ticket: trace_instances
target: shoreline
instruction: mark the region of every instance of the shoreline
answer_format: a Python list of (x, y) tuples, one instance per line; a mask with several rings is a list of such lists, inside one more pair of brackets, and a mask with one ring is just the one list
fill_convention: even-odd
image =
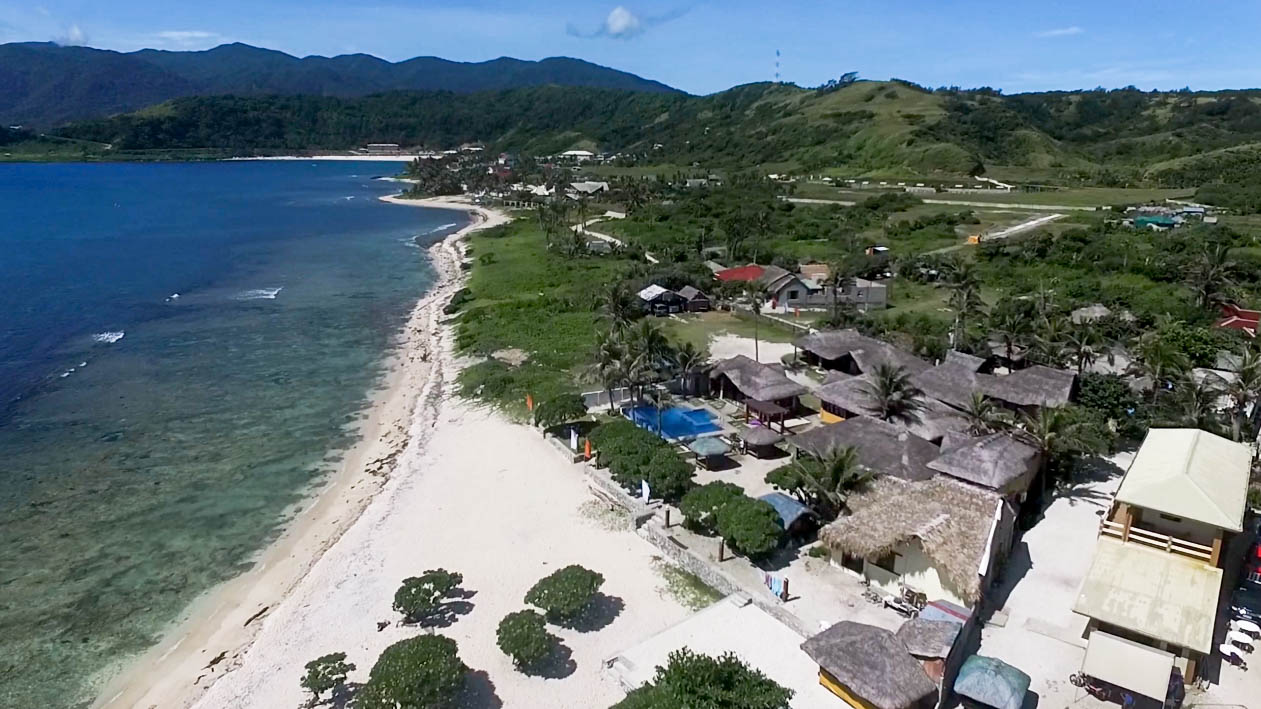
[(442, 309), (464, 280), (462, 240), (473, 232), (507, 222), (506, 214), (453, 198), (413, 200), (383, 195), (379, 200), (392, 204), (464, 211), (471, 215), (474, 221), (429, 247), (431, 262), (439, 278), (417, 302), (400, 333), (398, 343), (386, 361), (386, 376), (371, 393), (370, 415), (357, 426), (357, 441), (344, 452), (342, 464), (301, 502), (301, 510), (272, 543), (255, 554), (251, 569), (201, 594), (164, 632), (158, 643), (123, 666), (105, 669), (112, 675), (91, 706), (106, 709), (129, 707), (190, 707), (215, 681), (233, 669), (254, 641), (267, 615), (275, 609), (360, 516), (389, 480), (402, 453), (410, 447), (422, 444), (424, 438), (409, 431), (416, 420), (436, 418), (438, 393), (453, 366), (449, 329), (441, 327)]

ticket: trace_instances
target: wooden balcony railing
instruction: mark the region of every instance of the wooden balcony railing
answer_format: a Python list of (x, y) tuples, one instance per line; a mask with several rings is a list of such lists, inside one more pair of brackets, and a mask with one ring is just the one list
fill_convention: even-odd
[[(1176, 553), (1207, 562), (1212, 563), (1213, 559), (1213, 548), (1167, 535), (1152, 532), (1131, 526), (1129, 530), (1128, 541), (1165, 551), (1169, 553)], [(1121, 523), (1105, 520), (1101, 521), (1100, 534), (1125, 540), (1125, 526)]]

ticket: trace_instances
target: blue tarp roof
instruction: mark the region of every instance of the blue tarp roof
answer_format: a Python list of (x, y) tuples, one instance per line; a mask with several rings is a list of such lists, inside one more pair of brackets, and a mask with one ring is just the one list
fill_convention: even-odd
[(758, 499), (769, 503), (777, 513), (784, 529), (788, 529), (802, 516), (811, 514), (809, 509), (793, 498), (781, 492), (773, 492), (759, 497)]
[(954, 692), (996, 709), (1021, 709), (1031, 681), (1029, 675), (997, 659), (978, 655), (974, 655), (966, 659), (959, 670), (954, 685)]

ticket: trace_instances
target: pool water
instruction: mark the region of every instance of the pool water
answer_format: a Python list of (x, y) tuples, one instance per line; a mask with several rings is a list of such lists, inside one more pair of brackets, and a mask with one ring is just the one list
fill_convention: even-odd
[(721, 427), (717, 424), (713, 413), (704, 409), (693, 409), (675, 406), (664, 410), (660, 418), (660, 431), (658, 432), (658, 409), (650, 404), (631, 408), (627, 412), (628, 417), (639, 426), (658, 433), (666, 439), (683, 440), (692, 439), (704, 434), (720, 431)]

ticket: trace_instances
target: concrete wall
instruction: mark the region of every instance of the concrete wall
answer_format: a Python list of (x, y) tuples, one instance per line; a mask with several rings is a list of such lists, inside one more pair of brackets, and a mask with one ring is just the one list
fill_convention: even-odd
[(901, 584), (924, 593), (928, 600), (945, 600), (966, 608), (970, 606), (956, 591), (951, 588), (938, 572), (933, 562), (924, 552), (918, 540), (899, 545), (896, 550), (897, 556), (894, 566), (895, 574), (868, 562), (864, 562), (864, 576), (870, 581), (872, 586), (889, 595), (901, 596)]

